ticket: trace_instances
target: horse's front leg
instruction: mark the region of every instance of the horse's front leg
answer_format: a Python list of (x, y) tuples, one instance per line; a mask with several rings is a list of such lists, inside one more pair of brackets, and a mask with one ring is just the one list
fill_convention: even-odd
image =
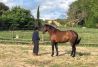
[(55, 43), (56, 55), (57, 57), (58, 55), (58, 45), (59, 44)]
[(52, 41), (52, 52), (51, 56), (53, 57), (54, 53), (54, 45), (55, 45)]

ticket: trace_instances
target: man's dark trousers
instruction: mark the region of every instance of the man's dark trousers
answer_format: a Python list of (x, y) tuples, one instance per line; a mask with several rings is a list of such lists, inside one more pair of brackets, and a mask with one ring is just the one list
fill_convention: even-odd
[(33, 41), (34, 45), (33, 52), (34, 53), (37, 55), (38, 55), (39, 49), (39, 40), (35, 40), (37, 41)]

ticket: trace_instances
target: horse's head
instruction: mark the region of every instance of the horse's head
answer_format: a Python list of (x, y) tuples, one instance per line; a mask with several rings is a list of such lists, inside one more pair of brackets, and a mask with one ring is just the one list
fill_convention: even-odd
[(43, 33), (48, 32), (46, 31), (55, 32), (56, 28), (53, 27), (53, 26), (46, 24), (43, 26)]
[(46, 23), (43, 27), (43, 33), (47, 32), (49, 28), (47, 24)]

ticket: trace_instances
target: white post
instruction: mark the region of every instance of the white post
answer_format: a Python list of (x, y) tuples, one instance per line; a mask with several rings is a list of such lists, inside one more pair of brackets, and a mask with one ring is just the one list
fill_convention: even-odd
[(42, 33), (42, 43), (44, 43), (44, 35)]
[(19, 35), (16, 35), (16, 39), (19, 39)]

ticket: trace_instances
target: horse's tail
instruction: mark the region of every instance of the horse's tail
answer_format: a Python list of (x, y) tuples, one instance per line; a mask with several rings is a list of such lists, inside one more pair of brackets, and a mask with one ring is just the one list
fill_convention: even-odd
[(76, 43), (74, 44), (78, 45), (80, 43), (81, 39), (82, 38), (77, 38), (76, 41)]
[(73, 31), (76, 35), (77, 36), (74, 44), (77, 45), (80, 43), (81, 39), (82, 38), (79, 38), (78, 34), (74, 31)]

